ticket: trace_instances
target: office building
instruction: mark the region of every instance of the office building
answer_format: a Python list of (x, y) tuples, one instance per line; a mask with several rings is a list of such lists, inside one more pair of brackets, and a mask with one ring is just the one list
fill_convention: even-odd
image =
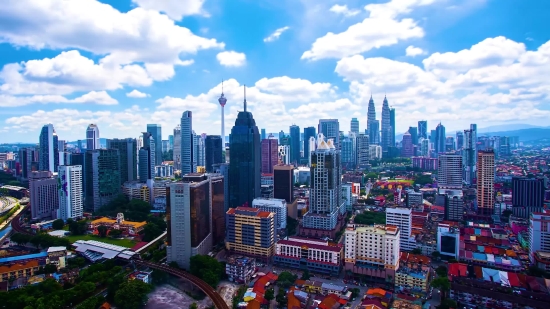
[(173, 152), (174, 144), (174, 135), (169, 135), (168, 138), (168, 150), (172, 150)]
[(120, 159), (121, 185), (128, 181), (133, 181), (137, 180), (137, 160), (138, 156), (137, 149), (137, 140), (133, 138), (128, 138), (124, 139), (107, 139), (107, 149), (119, 149)]
[(390, 108), (390, 145), (391, 147), (395, 147), (396, 146), (395, 135), (396, 122), (395, 121), (395, 108)]
[(356, 141), (356, 162), (357, 166), (361, 168), (365, 168), (369, 163), (370, 157), (370, 150), (369, 139), (368, 135), (362, 133), (357, 136)]
[(261, 141), (261, 162), (262, 160), (261, 171), (262, 173), (273, 174), (273, 167), (278, 164), (278, 139), (274, 138), (272, 134), (269, 134), (268, 138)]
[(136, 181), (130, 181), (124, 183), (122, 187), (122, 193), (130, 200), (135, 200), (133, 199), (141, 200), (148, 203), (151, 201), (152, 192), (148, 185), (144, 183)]
[(311, 177), (310, 203), (308, 211), (304, 216), (300, 230), (301, 236), (311, 236), (316, 235), (334, 237), (334, 230), (341, 225), (339, 218), (343, 216), (346, 210), (344, 201), (342, 200), (340, 151), (336, 149), (331, 139), (325, 142), (323, 134), (319, 133), (317, 140), (317, 150), (311, 154), (312, 158)]
[(138, 153), (139, 165), (138, 173), (140, 182), (147, 182), (147, 180), (154, 179), (155, 175), (156, 149), (156, 141), (152, 135), (148, 132), (143, 132), (143, 148), (142, 146)]
[(438, 223), (437, 234), (437, 251), (439, 251), (441, 255), (458, 260), (460, 252), (460, 229), (456, 226), (445, 223)]
[(374, 144), (379, 145), (380, 143), (380, 128), (379, 130), (380, 125), (379, 120), (372, 120), (370, 125), (369, 126), (368, 132), (366, 132), (369, 136), (369, 140), (371, 144)]
[(403, 134), (402, 143), (402, 148), (401, 153), (402, 157), (406, 157), (409, 158), (413, 156), (414, 154), (414, 147), (411, 134), (407, 131), (407, 132)]
[(190, 264), (190, 258), (195, 255), (207, 255), (211, 250), (213, 245), (212, 228), (212, 195), (211, 180), (206, 174), (193, 173), (184, 175), (181, 182), (170, 183), (167, 189), (167, 223), (168, 227), (167, 244), (167, 262), (175, 262), (182, 268), (189, 270)]
[(59, 164), (59, 160), (58, 137), (56, 133), (52, 124), (48, 124), (43, 126), (41, 130), (39, 141), (39, 170), (44, 171), (57, 172), (57, 168)]
[(294, 166), (298, 166), (300, 162), (301, 156), (301, 150), (300, 143), (301, 145), (300, 136), (300, 127), (296, 125), (292, 125), (291, 127), (290, 125), (290, 139), (291, 137), (290, 146), (290, 163), (294, 165)]
[(539, 251), (550, 255), (550, 210), (543, 210), (539, 212), (534, 212), (530, 214), (529, 223), (529, 231), (528, 229), (529, 237), (529, 244), (528, 242), (529, 250), (529, 257), (532, 263), (535, 263), (536, 255)]
[(459, 131), (457, 131), (456, 134), (456, 150), (462, 150), (464, 147), (464, 136), (463, 132)]
[(36, 162), (36, 157), (39, 153), (34, 149), (36, 148), (27, 147), (29, 148), (20, 148), (19, 150), (19, 154), (18, 159), (20, 164), (21, 174), (22, 178), (27, 179), (29, 178), (29, 176), (33, 170), (32, 169), (33, 162)]
[(221, 136), (215, 135), (207, 135), (205, 141), (205, 165), (207, 173), (213, 173), (214, 169), (213, 165), (223, 163), (222, 142)]
[(495, 155), (493, 150), (488, 150), (484, 151), (479, 151), (477, 159), (477, 201), (478, 213), (482, 215), (492, 215), (494, 208), (494, 202), (495, 162)]
[(294, 185), (294, 167), (291, 165), (275, 165), (273, 172), (273, 185), (274, 189), (273, 194), (275, 199), (283, 199), (289, 204), (293, 203)]
[(309, 164), (311, 150), (312, 151), (316, 150), (315, 149), (314, 143), (312, 145), (311, 140), (312, 137), (314, 142), (316, 136), (316, 131), (315, 127), (307, 127), (305, 128), (304, 129), (304, 158), (306, 158)]
[(181, 125), (179, 124), (174, 128), (173, 133), (174, 138), (173, 153), (173, 165), (175, 170), (181, 170)]
[(229, 164), (227, 163), (222, 163), (218, 164), (214, 164), (214, 171), (216, 174), (220, 174), (224, 179), (224, 215), (229, 208), (229, 182), (228, 184), (229, 176)]
[(266, 131), (265, 127), (264, 129), (263, 127), (261, 130), (261, 140), (263, 140), (267, 138)]
[(399, 227), (400, 233), (400, 251), (413, 251), (416, 247), (416, 242), (414, 237), (411, 232), (412, 228), (412, 212), (411, 208), (397, 207), (386, 207), (386, 224)]
[(345, 248), (344, 252), (344, 267), (346, 271), (355, 274), (368, 277), (375, 282), (382, 283), (389, 279), (395, 277), (395, 271), (399, 268), (400, 246), (400, 231), (398, 227), (388, 225), (360, 226), (349, 224), (344, 233), (345, 240), (344, 241)]
[(352, 132), (358, 134), (359, 134), (359, 122), (357, 118), (352, 118), (350, 124), (350, 132)]
[(354, 168), (355, 166), (355, 151), (354, 147), (356, 142), (354, 133), (350, 133), (350, 135), (354, 137), (352, 138), (348, 137), (344, 137), (341, 141), (341, 156), (342, 164), (349, 167)]
[(263, 211), (275, 213), (276, 230), (286, 229), (287, 221), (287, 203), (284, 199), (268, 198), (255, 198), (252, 204), (252, 207), (257, 208)]
[(267, 212), (256, 208), (248, 207), (237, 207), (228, 209), (226, 216), (226, 242), (225, 240), (226, 250), (231, 254), (239, 254), (256, 258), (265, 262), (269, 261), (274, 254), (277, 237), (275, 230), (276, 225), (275, 218), (275, 213)]
[(192, 150), (195, 150), (194, 143), (192, 124), (192, 111), (185, 111), (182, 115), (180, 124), (181, 136), (181, 140), (180, 149), (181, 153), (180, 157), (181, 161), (181, 169), (182, 175), (192, 173), (196, 171), (196, 153)]
[(113, 200), (121, 191), (120, 178), (120, 157), (118, 149), (98, 149), (86, 151), (84, 159), (84, 182), (85, 208), (89, 211), (96, 211)]
[(406, 205), (411, 208), (413, 207), (417, 207), (423, 205), (423, 194), (421, 191), (417, 192), (413, 190), (407, 190), (406, 195), (407, 199), (406, 200)]
[(529, 218), (531, 212), (541, 212), (544, 207), (545, 192), (547, 189), (547, 179), (544, 177), (536, 177), (531, 178), (525, 177), (512, 177), (512, 209), (514, 216), (524, 218)]
[(474, 181), (476, 177), (477, 155), (477, 124), (471, 124), (469, 130), (464, 130), (464, 146), (463, 153), (464, 175), (463, 175), (465, 183), (470, 184), (470, 185), (475, 183)]
[(153, 138), (155, 142), (154, 148), (155, 156), (155, 160), (154, 165), (161, 165), (163, 161), (162, 142), (162, 134), (161, 125), (155, 124), (147, 124), (147, 131)]
[(339, 149), (340, 143), (339, 124), (338, 119), (320, 119), (319, 122), (318, 129), (318, 133), (323, 135), (326, 139), (326, 140), (331, 139), (333, 140), (333, 143), (336, 149)]
[(378, 132), (379, 128), (379, 124), (377, 120), (376, 119), (376, 114), (374, 101), (371, 94), (371, 96), (368, 103), (367, 120), (367, 127), (365, 131), (365, 133), (369, 136), (369, 140), (371, 144), (379, 144), (379, 134)]
[[(205, 161), (205, 142), (206, 134), (202, 134), (198, 135), (193, 131), (193, 156), (195, 160), (195, 166), (200, 166), (205, 167), (206, 162)], [(195, 171), (199, 171), (196, 168), (195, 169)]]
[(100, 141), (99, 130), (97, 124), (91, 124), (87, 127), (86, 134), (86, 140), (87, 150), (91, 150), (100, 149)]
[(225, 231), (226, 203), (226, 189), (225, 184), (226, 180), (223, 175), (219, 174), (208, 174), (211, 183), (212, 205), (212, 235), (213, 247), (223, 243), (225, 240)]
[(462, 222), (464, 215), (464, 201), (463, 194), (462, 190), (440, 190), (440, 194), (444, 195), (445, 203), (445, 220), (449, 221)]
[(369, 156), (370, 160), (374, 160), (381, 159), (382, 157), (382, 150), (381, 146), (377, 145), (369, 145)]
[(50, 171), (37, 171), (31, 173), (29, 177), (29, 188), (31, 211), (31, 215), (33, 219), (39, 220), (52, 219), (50, 220), (56, 219), (57, 213), (59, 206), (59, 201), (58, 186), (57, 173), (55, 174)]
[(435, 155), (439, 155), (441, 153), (447, 152), (446, 151), (446, 137), (445, 128), (440, 122), (436, 128), (434, 144)]
[(462, 156), (457, 154), (447, 154), (440, 154), (438, 160), (438, 165), (437, 182), (439, 188), (454, 189), (462, 189)]
[(246, 93), (245, 91), (244, 106), (244, 111), (239, 112), (234, 126), (231, 131), (230, 140), (229, 187), (230, 191), (229, 197), (230, 201), (230, 207), (236, 207), (246, 204), (251, 205), (254, 198), (260, 197), (261, 175), (261, 153), (260, 136), (258, 128), (251, 112), (248, 112), (246, 106)]
[(418, 145), (418, 128), (416, 127), (409, 127), (408, 131), (411, 135), (413, 145)]
[(78, 165), (79, 166), (60, 166), (58, 176), (59, 188), (58, 186), (59, 204), (57, 218), (65, 221), (70, 218), (75, 219), (81, 218), (83, 215), (83, 206), (84, 198), (83, 193), (82, 166)]
[(329, 275), (338, 276), (342, 267), (342, 259), (344, 255), (344, 245), (332, 243), (324, 240), (310, 239), (298, 237), (289, 237), (277, 242), (275, 252), (273, 259), (274, 264), (281, 267), (286, 268), (305, 270), (311, 272)]
[(391, 136), (390, 114), (390, 110), (386, 96), (385, 95), (383, 102), (382, 110), (381, 115), (381, 142), (382, 150), (387, 152), (388, 148), (388, 147), (392, 146), (391, 143), (391, 139), (390, 134)]
[(429, 135), (428, 137), (427, 121), (425, 120), (421, 120), (423, 121), (418, 121), (418, 138), (421, 138), (428, 139)]

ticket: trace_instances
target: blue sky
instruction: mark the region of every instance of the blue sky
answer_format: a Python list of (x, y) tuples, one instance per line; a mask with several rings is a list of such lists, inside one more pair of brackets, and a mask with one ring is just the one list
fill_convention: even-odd
[(230, 131), (243, 100), (243, 85), (247, 84), (247, 100), (259, 127), (271, 132), (288, 131), (289, 125), (316, 126), (319, 118), (338, 118), (344, 131), (348, 131), (351, 117), (359, 118), (361, 131), (365, 127), (368, 96), (373, 95), (379, 118), (384, 93), (396, 111), (398, 133), (426, 118), (431, 129), (441, 120), (448, 132), (467, 128), (471, 122), (481, 127), (517, 123), (546, 126), (550, 117), (550, 84), (547, 80), (550, 69), (550, 37), (544, 17), (550, 14), (550, 1), (432, 0), (325, 1), (303, 0), (78, 0), (5, 0), (0, 9), (0, 142), (37, 142), (41, 125), (52, 123), (61, 139), (72, 140), (83, 139), (88, 123), (98, 123), (102, 137), (137, 137), (148, 123), (160, 123), (166, 140), (186, 109), (194, 112), (194, 128), (197, 133), (220, 134), (220, 108), (217, 103), (223, 79), (226, 98), (226, 131)]

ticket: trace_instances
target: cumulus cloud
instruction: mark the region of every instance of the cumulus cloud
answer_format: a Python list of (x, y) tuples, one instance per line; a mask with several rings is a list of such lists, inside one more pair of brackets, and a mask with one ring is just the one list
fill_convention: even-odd
[(279, 39), (280, 36), (286, 31), (290, 29), (290, 27), (286, 26), (285, 26), (275, 30), (275, 31), (263, 40), (265, 42), (272, 42)]
[(126, 93), (126, 96), (132, 98), (145, 98), (150, 96), (149, 94), (141, 92), (135, 89), (133, 91)]
[(361, 11), (356, 9), (351, 9), (351, 10), (346, 6), (348, 5), (342, 5), (334, 4), (330, 9), (331, 12), (342, 15), (346, 17), (350, 17), (358, 15)]
[(411, 45), (406, 48), (406, 56), (412, 57), (416, 57), (416, 56), (425, 54), (425, 51), (418, 47), (415, 47)]
[(44, 95), (22, 96), (16, 96), (0, 94), (0, 107), (16, 107), (35, 104), (48, 104), (71, 103), (87, 104), (108, 105), (114, 105), (118, 104), (118, 101), (110, 96), (107, 92), (103, 91), (95, 92), (97, 91), (92, 91), (83, 95), (73, 99), (69, 99), (60, 95)]
[(398, 18), (402, 15), (410, 13), (414, 8), (431, 4), (436, 0), (394, 0), (381, 4), (370, 4), (365, 6), (365, 10), (371, 14), (361, 22), (353, 25), (343, 32), (337, 33), (329, 32), (322, 37), (316, 39), (309, 50), (304, 52), (301, 58), (308, 60), (317, 60), (327, 58), (333, 58), (340, 59), (344, 57), (365, 52), (375, 48), (397, 44), (398, 42), (414, 38), (420, 38), (424, 36), (424, 30), (418, 25), (416, 21), (410, 18)]
[(206, 0), (132, 0), (132, 2), (136, 4), (145, 9), (158, 11), (164, 13), (174, 20), (181, 20), (184, 16), (197, 15), (208, 16), (208, 13), (204, 12), (203, 5)]
[(246, 61), (246, 55), (243, 53), (241, 53), (233, 51), (225, 51), (217, 54), (216, 58), (221, 65), (229, 67), (239, 67), (244, 65)]

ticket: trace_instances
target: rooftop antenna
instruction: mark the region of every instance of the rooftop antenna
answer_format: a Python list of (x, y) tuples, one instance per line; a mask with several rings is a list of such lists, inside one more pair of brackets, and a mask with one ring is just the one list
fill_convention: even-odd
[(224, 94), (223, 89), (223, 85), (224, 81), (222, 78), (222, 96)]
[(244, 112), (248, 111), (247, 110), (246, 94), (246, 85), (244, 85)]

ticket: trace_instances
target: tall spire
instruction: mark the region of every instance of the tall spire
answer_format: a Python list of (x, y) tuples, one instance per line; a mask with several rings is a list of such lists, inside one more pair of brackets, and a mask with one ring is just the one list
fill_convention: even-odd
[(222, 97), (224, 93), (223, 90), (223, 85), (224, 81), (222, 78), (222, 85), (221, 83), (222, 89)]
[(244, 85), (244, 112), (248, 111), (247, 110), (246, 94), (246, 85)]

